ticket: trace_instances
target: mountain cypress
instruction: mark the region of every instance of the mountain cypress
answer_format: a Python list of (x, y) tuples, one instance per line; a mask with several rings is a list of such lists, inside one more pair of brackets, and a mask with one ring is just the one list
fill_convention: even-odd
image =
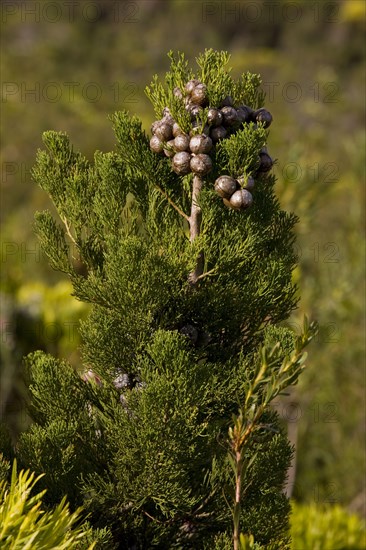
[(171, 67), (162, 84), (156, 76), (146, 91), (157, 115), (151, 134), (144, 131), (138, 118), (121, 111), (111, 116), (117, 140), (116, 150), (109, 153), (96, 152), (92, 163), (72, 147), (66, 134), (49, 131), (42, 136), (46, 150), (39, 151), (33, 173), (35, 181), (50, 195), (59, 216), (57, 220), (48, 211), (36, 213), (35, 228), (52, 267), (69, 275), (77, 299), (91, 304), (90, 316), (81, 324), (83, 364), (77, 372), (67, 363), (37, 351), (26, 359), (30, 380), (32, 426), (20, 439), (17, 451), (21, 463), (41, 474), (49, 505), (58, 503), (66, 493), (73, 507), (83, 505), (93, 526), (110, 528), (117, 548), (127, 549), (168, 548), (287, 548), (289, 503), (282, 490), (293, 451), (277, 416), (267, 405), (288, 385), (295, 383), (303, 367), (303, 349), (315, 332), (308, 324), (300, 338), (280, 325), (296, 306), (298, 297), (291, 276), (296, 263), (294, 226), (298, 218), (282, 210), (274, 191), (273, 161), (267, 151), (268, 129), (273, 116), (265, 109), (260, 77), (247, 72), (235, 80), (230, 74), (228, 53), (207, 50), (197, 58), (197, 70), (194, 74), (183, 55), (170, 53)]

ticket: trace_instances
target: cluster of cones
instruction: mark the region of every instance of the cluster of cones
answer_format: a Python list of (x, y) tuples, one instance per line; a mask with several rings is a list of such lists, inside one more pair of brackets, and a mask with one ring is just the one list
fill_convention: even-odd
[[(272, 121), (272, 116), (267, 109), (262, 108), (255, 110), (246, 105), (234, 106), (232, 98), (229, 96), (224, 99), (219, 107), (209, 107), (208, 102), (207, 87), (201, 82), (195, 79), (189, 81), (183, 90), (175, 88), (174, 92), (175, 96), (182, 100), (191, 118), (191, 129), (189, 133), (184, 132), (172, 116), (167, 106), (164, 110), (162, 119), (154, 122), (151, 127), (153, 135), (150, 141), (150, 149), (157, 153), (164, 154), (171, 159), (172, 170), (178, 175), (183, 176), (191, 173), (203, 177), (212, 170), (212, 161), (210, 154), (217, 142), (228, 137), (250, 122), (255, 124), (259, 122), (268, 128)], [(254, 186), (254, 177), (244, 175), (236, 179), (228, 175), (222, 175), (215, 181), (215, 190), (223, 200), (226, 206), (237, 210), (249, 207), (253, 201), (251, 191)], [(273, 162), (264, 147), (259, 156), (259, 164), (256, 174), (267, 172), (272, 168)], [(207, 107), (207, 123), (202, 126), (202, 110)]]

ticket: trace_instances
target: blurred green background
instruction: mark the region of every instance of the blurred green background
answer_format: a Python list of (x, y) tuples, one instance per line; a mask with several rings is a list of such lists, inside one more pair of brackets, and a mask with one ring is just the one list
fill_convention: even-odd
[(193, 64), (196, 55), (206, 47), (229, 50), (234, 76), (248, 70), (261, 74), (267, 96), (266, 105), (273, 115), (268, 152), (276, 159), (277, 192), (283, 207), (299, 214), (298, 237), (299, 266), (294, 273), (302, 299), (288, 324), (296, 329), (301, 326), (304, 313), (320, 322), (319, 336), (309, 351), (309, 367), (297, 388), (274, 406), (288, 424), (290, 438), (297, 444), (296, 475), (293, 495), (299, 502), (341, 505), (365, 518), (365, 433), (364, 294), (365, 114), (365, 4), (363, 0), (316, 1), (254, 0), (232, 2), (172, 0), (41, 2), (1, 1), (2, 32), (1, 37), (2, 96), (1, 111), (1, 358), (0, 415), (10, 425), (13, 437), (28, 422), (23, 409), (22, 356), (34, 349), (43, 349), (70, 360), (77, 368), (79, 364), (77, 321), (87, 314), (87, 307), (70, 297), (71, 287), (65, 277), (51, 270), (42, 256), (31, 226), (35, 209), (52, 208), (48, 197), (31, 182), (30, 172), (44, 129), (67, 131), (74, 146), (92, 160), (94, 150), (111, 151), (115, 142), (108, 115), (123, 108), (140, 116), (147, 131), (155, 115), (143, 92), (155, 72), (163, 76), (169, 65), (166, 54), (170, 49), (184, 51)]

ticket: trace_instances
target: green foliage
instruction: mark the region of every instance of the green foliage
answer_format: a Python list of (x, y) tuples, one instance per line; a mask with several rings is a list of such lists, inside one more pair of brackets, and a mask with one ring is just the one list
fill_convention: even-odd
[[(230, 537), (226, 534), (218, 535), (210, 545), (203, 548), (212, 550), (232, 550), (232, 541)], [(254, 538), (252, 535), (248, 536), (241, 534), (240, 539), (240, 547), (239, 545), (240, 550), (262, 550), (263, 546), (254, 542)]]
[(267, 133), (261, 124), (255, 125), (251, 122), (234, 135), (227, 139), (221, 141), (218, 146), (216, 159), (219, 170), (223, 173), (228, 173), (235, 178), (245, 175), (249, 176), (253, 174), (259, 165), (259, 159), (258, 154), (261, 149), (266, 143)]
[[(230, 422), (243, 402), (248, 405), (236, 421), (253, 427), (253, 436), (240, 444), (246, 466), (241, 493), (240, 520), (243, 532), (253, 536), (256, 544), (281, 549), (287, 548), (289, 503), (282, 491), (292, 451), (276, 415), (267, 409), (272, 397), (296, 381), (302, 367), (301, 350), (310, 338), (311, 327), (290, 344), (288, 330), (267, 328), (286, 319), (297, 303), (296, 289), (291, 276), (297, 258), (293, 247), (296, 216), (282, 211), (274, 191), (274, 176), (257, 177), (253, 208), (244, 212), (230, 211), (214, 191), (214, 181), (221, 169), (248, 174), (256, 168), (258, 154), (268, 135), (260, 125), (237, 133), (216, 150), (215, 169), (202, 182), (202, 190), (197, 200), (202, 212), (201, 232), (191, 240), (192, 176), (181, 177), (172, 172), (167, 158), (153, 154), (140, 121), (123, 111), (112, 116), (118, 146), (115, 153), (95, 153), (93, 164), (74, 149), (65, 133), (46, 132), (43, 137), (46, 150), (38, 152), (33, 178), (51, 197), (60, 219), (55, 221), (47, 211), (36, 215), (36, 230), (52, 265), (69, 274), (75, 297), (92, 305), (88, 319), (82, 324), (84, 375), (77, 373), (69, 363), (39, 352), (28, 357), (31, 428), (21, 435), (17, 450), (22, 464), (43, 475), (41, 482), (48, 489), (45, 497), (49, 505), (56, 505), (65, 494), (73, 506), (84, 505), (93, 526), (100, 529), (110, 525), (114, 541), (127, 548), (197, 548), (210, 539), (213, 545), (231, 531), (230, 501), (234, 487), (228, 453), (232, 437)], [(197, 60), (212, 97), (232, 95), (239, 101), (249, 100), (254, 108), (261, 101), (260, 78), (248, 75), (234, 82), (222, 63), (226, 53), (207, 51)], [(172, 86), (189, 77), (187, 66), (182, 55), (172, 59), (167, 91), (157, 81), (148, 91), (158, 111), (164, 102), (178, 118), (184, 107), (173, 99)], [(189, 279), (201, 252), (205, 253), (203, 271), (193, 289)], [(191, 327), (198, 334), (194, 341), (185, 336)]]
[(36, 472), (45, 474), (40, 483), (47, 488), (46, 502), (57, 503), (65, 493), (72, 505), (81, 504), (80, 491), (76, 479), (102, 468), (104, 457), (103, 443), (96, 436), (97, 424), (92, 412), (95, 399), (95, 388), (85, 383), (68, 363), (59, 361), (40, 351), (27, 358), (26, 364), (30, 372), (31, 414), (35, 421), (28, 432), (21, 435), (18, 448), (18, 454), (22, 463), (30, 466)]
[[(241, 532), (239, 540), (239, 550), (281, 550), (284, 546), (279, 547), (277, 544), (273, 544), (271, 543), (263, 545), (259, 543), (255, 542), (253, 535), (245, 535)], [(204, 549), (211, 550), (232, 550), (233, 545), (232, 538), (226, 532), (217, 536), (211, 541), (206, 545), (205, 543)]]
[(68, 249), (65, 238), (65, 233), (62, 228), (57, 225), (50, 212), (45, 211), (36, 214), (35, 219), (38, 235), (42, 243), (44, 250), (49, 251), (49, 260), (52, 268), (66, 273), (70, 273), (70, 269), (68, 255)]
[[(119, 161), (113, 153), (104, 154), (96, 152), (94, 166), (90, 165), (80, 153), (74, 152), (65, 133), (44, 132), (44, 142), (49, 151), (38, 151), (37, 162), (32, 175), (48, 193), (53, 200), (66, 231), (53, 220), (49, 212), (36, 213), (35, 228), (45, 253), (49, 258), (52, 267), (68, 273), (77, 280), (78, 275), (75, 269), (75, 262), (84, 263), (86, 269), (90, 269), (102, 260), (103, 244), (103, 237), (106, 226), (115, 226), (121, 213), (119, 209), (124, 202), (127, 190), (122, 190), (121, 183), (123, 172), (121, 174)], [(108, 201), (105, 200), (108, 193)]]
[(1, 421), (0, 424), (0, 448), (5, 457), (9, 459), (12, 459), (13, 452), (12, 447), (12, 443), (10, 435), (7, 427), (3, 421)]
[(359, 550), (366, 546), (366, 531), (364, 522), (356, 515), (349, 514), (345, 509), (338, 505), (331, 506), (313, 504), (301, 505), (296, 503), (292, 503), (291, 533), (293, 550)]
[[(35, 478), (35, 474), (22, 470), (17, 474), (16, 460), (13, 465), (10, 486), (4, 481), (0, 481), (0, 547), (5, 550), (48, 549), (58, 550), (79, 548), (79, 542), (84, 536), (82, 528), (74, 526), (80, 515), (80, 509), (71, 513), (64, 497), (54, 510), (45, 511), (41, 508), (44, 491), (36, 494), (31, 494), (40, 477)], [(95, 549), (95, 544), (88, 545), (87, 550)]]
[(11, 439), (7, 429), (3, 422), (0, 422), (0, 483), (6, 482), (10, 475), (11, 463), (12, 458), (13, 460), (13, 451)]
[[(233, 402), (243, 374), (241, 370), (229, 386), (225, 375), (213, 365), (198, 363), (183, 337), (174, 332), (159, 331), (141, 359), (140, 382), (145, 388), (137, 387), (132, 392), (124, 391), (122, 406), (112, 394), (108, 400), (101, 400), (102, 387), (92, 386), (99, 394), (99, 404), (95, 402), (93, 414), (99, 433), (99, 440), (104, 449), (103, 457), (107, 470), (83, 475), (84, 504), (102, 524), (118, 523), (115, 528), (125, 542), (134, 534), (142, 547), (152, 539), (166, 545), (173, 536), (182, 541), (185, 528), (191, 521), (205, 541), (209, 533), (227, 522), (229, 511), (222, 497), (222, 481), (228, 478), (225, 446), (217, 448), (217, 439), (221, 426), (225, 425), (224, 412)], [(263, 438), (253, 442), (258, 458), (252, 472), (244, 516), (261, 540), (271, 540), (277, 523), (280, 534), (283, 511), (287, 510), (286, 498), (277, 494), (284, 481), (285, 468), (291, 453), (284, 438), (269, 434), (264, 443)], [(258, 498), (271, 510), (271, 524), (255, 517)], [(47, 467), (46, 477), (57, 476), (59, 485), (65, 479), (55, 463), (48, 467), (48, 461), (41, 465)], [(33, 433), (30, 438), (38, 453), (43, 454), (42, 443), (34, 442), (38, 434)], [(47, 425), (48, 437), (45, 444), (49, 450), (53, 427), (50, 421)], [(25, 456), (32, 457), (25, 438)], [(174, 534), (177, 522), (183, 532)], [(155, 518), (154, 523), (146, 522), (146, 517)], [(76, 390), (69, 384), (70, 395)], [(262, 467), (267, 478), (264, 485)], [(58, 449), (66, 447), (57, 441)], [(226, 493), (230, 492), (229, 478)], [(125, 503), (121, 516), (121, 502)], [(79, 454), (75, 448), (72, 456)], [(72, 439), (77, 441), (76, 431)], [(212, 372), (209, 378), (206, 369)], [(66, 431), (63, 426), (61, 431), (64, 435)]]
[(4, 458), (3, 453), (1, 453), (0, 456), (0, 483), (6, 481), (9, 476), (10, 470), (10, 461), (9, 461)]
[(89, 550), (90, 546), (92, 546), (94, 550), (113, 550), (117, 549), (117, 544), (113, 540), (111, 532), (108, 527), (100, 528), (93, 528), (90, 522), (86, 521), (81, 526), (83, 533), (83, 537), (78, 543), (76, 547), (77, 550)]
[[(206, 49), (204, 53), (200, 54), (196, 60), (199, 70), (196, 74), (190, 69), (184, 54), (179, 52), (175, 55), (172, 51), (168, 54), (171, 61), (171, 70), (165, 74), (165, 87), (159, 80), (158, 75), (155, 75), (150, 85), (146, 87), (145, 91), (153, 105), (156, 117), (161, 118), (164, 108), (169, 107), (171, 114), (185, 132), (189, 131), (191, 125), (190, 118), (181, 100), (175, 96), (174, 91), (176, 87), (183, 91), (186, 83), (193, 78), (197, 78), (207, 86), (207, 93), (210, 106), (219, 107), (221, 103), (227, 96), (231, 96), (236, 105), (246, 104), (255, 109), (263, 105), (265, 95), (260, 88), (261, 82), (260, 76), (249, 72), (243, 74), (237, 81), (230, 75), (231, 69), (228, 65), (230, 58), (229, 52)], [(202, 115), (202, 128), (207, 121), (207, 108)]]
[(49, 153), (38, 151), (38, 162), (33, 172), (33, 176), (37, 181), (42, 182), (41, 187), (49, 194), (59, 211), (62, 218), (68, 217), (74, 221), (79, 221), (78, 228), (80, 231), (82, 225), (86, 220), (86, 214), (88, 210), (76, 211), (75, 207), (82, 202), (84, 206), (88, 205), (93, 193), (91, 188), (87, 186), (87, 175), (89, 168), (89, 162), (79, 153), (74, 153), (73, 149), (70, 147), (69, 140), (66, 134), (62, 132), (57, 133), (52, 131), (44, 132), (44, 142), (48, 149)]
[[(233, 415), (233, 426), (229, 428), (230, 447), (229, 452), (229, 460), (234, 476), (235, 495), (233, 502), (234, 548), (238, 549), (242, 544), (239, 538), (242, 506), (242, 493), (250, 470), (258, 468), (256, 461), (256, 453), (249, 455), (247, 449), (252, 439), (258, 431), (264, 433), (268, 430), (274, 430), (271, 424), (263, 423), (263, 416), (268, 406), (274, 398), (290, 386), (297, 384), (300, 375), (305, 366), (306, 355), (303, 351), (317, 333), (315, 324), (309, 325), (305, 318), (303, 333), (296, 338), (294, 349), (290, 355), (287, 354), (286, 343), (282, 348), (280, 339), (273, 347), (262, 347), (258, 354), (252, 374), (247, 376), (245, 387), (245, 399), (240, 408), (238, 416)], [(278, 455), (271, 449), (272, 460), (276, 465), (278, 473), (286, 471), (286, 461), (279, 447), (280, 451)], [(251, 533), (251, 525), (257, 522), (249, 519), (246, 512), (244, 521)], [(272, 521), (269, 542), (273, 539), (276, 532), (276, 524)], [(277, 509), (288, 504), (284, 498), (282, 503), (277, 503)], [(275, 437), (271, 442), (271, 446), (279, 440)], [(287, 336), (286, 331), (277, 330), (278, 334), (283, 333)], [(279, 488), (283, 482), (283, 478), (280, 478)], [(265, 488), (263, 483), (262, 492)], [(284, 516), (287, 511), (283, 510)], [(255, 510), (255, 515), (259, 512)]]
[(200, 72), (197, 76), (208, 86), (210, 105), (215, 106), (219, 106), (222, 100), (227, 96), (231, 96), (235, 105), (239, 105), (243, 104), (248, 105), (255, 109), (263, 106), (265, 94), (260, 88), (262, 82), (259, 75), (246, 72), (236, 81), (230, 75), (232, 68), (227, 67), (231, 56), (225, 51), (218, 52), (211, 49), (206, 49), (204, 53), (200, 54), (197, 59), (197, 64), (200, 68)]

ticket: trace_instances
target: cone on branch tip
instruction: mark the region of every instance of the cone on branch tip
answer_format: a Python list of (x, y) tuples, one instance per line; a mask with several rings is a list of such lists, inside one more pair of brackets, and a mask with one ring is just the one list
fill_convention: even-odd
[[(206, 177), (214, 168), (213, 159), (217, 145), (223, 140), (227, 139), (248, 124), (252, 124), (255, 130), (257, 123), (261, 123), (264, 128), (268, 128), (273, 120), (270, 112), (263, 107), (256, 110), (247, 105), (235, 105), (232, 97), (228, 95), (221, 102), (219, 106), (209, 105), (208, 92), (206, 85), (197, 79), (190, 79), (182, 89), (176, 87), (173, 92), (175, 98), (183, 103), (190, 116), (191, 122), (191, 127), (188, 133), (184, 132), (172, 116), (168, 107), (164, 107), (162, 119), (154, 122), (151, 128), (153, 136), (150, 141), (150, 149), (157, 154), (163, 154), (170, 159), (172, 170), (179, 176), (186, 176), (191, 173), (200, 177)], [(247, 210), (253, 203), (253, 197), (251, 193), (255, 186), (255, 177), (261, 177), (271, 170), (273, 162), (266, 149), (260, 152), (258, 159), (258, 166), (256, 171), (253, 175), (246, 173), (234, 178), (232, 174), (224, 174), (218, 177), (214, 184), (215, 191), (222, 198), (224, 205), (233, 210)], [(202, 124), (204, 111), (206, 123)]]

